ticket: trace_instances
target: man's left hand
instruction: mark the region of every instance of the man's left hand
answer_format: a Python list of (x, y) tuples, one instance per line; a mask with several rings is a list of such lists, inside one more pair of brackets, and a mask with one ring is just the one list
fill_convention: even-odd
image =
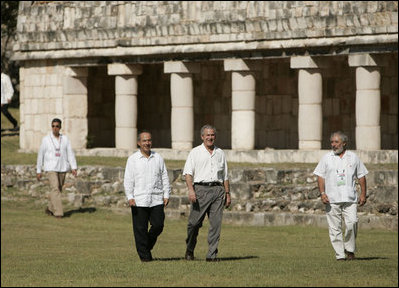
[(230, 206), (231, 202), (231, 198), (230, 194), (226, 194), (225, 203), (225, 207), (228, 208)]
[(359, 206), (363, 206), (366, 202), (367, 201), (367, 197), (364, 195), (360, 195), (359, 202), (358, 200)]

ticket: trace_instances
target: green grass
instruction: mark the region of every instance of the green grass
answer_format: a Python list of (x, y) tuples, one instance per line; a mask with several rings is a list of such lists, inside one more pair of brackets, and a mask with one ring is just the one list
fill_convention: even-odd
[(339, 262), (335, 260), (333, 251), (329, 242), (327, 229), (311, 227), (248, 227), (229, 225), (223, 225), (219, 249), (219, 256), (223, 261), (216, 263), (204, 262), (207, 248), (206, 240), (208, 225), (207, 218), (201, 228), (195, 255), (197, 259), (191, 262), (183, 260), (185, 248), (186, 220), (166, 220), (165, 227), (153, 251), (153, 256), (157, 260), (150, 263), (141, 263), (138, 258), (133, 241), (130, 213), (114, 213), (109, 210), (98, 209), (92, 213), (72, 213), (70, 217), (59, 220), (44, 214), (43, 207), (36, 207), (32, 201), (1, 201), (1, 286), (29, 286), (33, 287), (70, 286), (159, 286), (281, 286), (292, 287), (311, 286), (398, 287), (398, 232), (375, 230), (360, 230), (358, 236), (358, 252), (356, 261)]

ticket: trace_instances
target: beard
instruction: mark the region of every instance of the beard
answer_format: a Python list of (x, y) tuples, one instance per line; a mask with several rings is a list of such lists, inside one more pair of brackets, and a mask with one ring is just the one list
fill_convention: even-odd
[(335, 155), (339, 155), (344, 151), (344, 147), (340, 147), (335, 150), (333, 148), (333, 151)]

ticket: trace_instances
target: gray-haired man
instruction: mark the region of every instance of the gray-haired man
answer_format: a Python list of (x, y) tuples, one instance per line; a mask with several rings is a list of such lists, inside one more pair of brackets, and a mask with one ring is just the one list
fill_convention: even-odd
[(221, 229), (223, 206), (229, 207), (231, 202), (229, 190), (228, 172), (227, 163), (224, 152), (219, 148), (214, 145), (216, 137), (216, 128), (210, 125), (206, 125), (201, 128), (201, 134), (202, 144), (192, 149), (186, 161), (183, 174), (185, 176), (189, 200), (192, 204), (188, 221), (185, 260), (194, 260), (194, 251), (197, 241), (198, 233), (206, 214), (210, 222), (210, 226), (208, 234), (208, 241), (209, 249), (205, 259), (208, 261), (218, 261), (217, 255)]
[[(364, 165), (355, 153), (350, 151), (346, 151), (348, 137), (343, 133), (339, 131), (331, 134), (330, 140), (332, 151), (327, 154), (321, 159), (313, 173), (318, 176), (318, 184), (322, 202), (326, 205), (327, 219), (329, 227), (329, 234), (331, 243), (335, 251), (336, 260), (346, 260), (345, 253), (348, 260), (353, 260), (355, 257), (357, 229), (357, 202), (361, 206), (366, 203), (366, 175), (368, 171)], [(355, 178), (358, 178), (361, 189), (360, 198), (357, 197)], [(343, 240), (341, 218), (343, 216), (345, 223), (345, 235)]]

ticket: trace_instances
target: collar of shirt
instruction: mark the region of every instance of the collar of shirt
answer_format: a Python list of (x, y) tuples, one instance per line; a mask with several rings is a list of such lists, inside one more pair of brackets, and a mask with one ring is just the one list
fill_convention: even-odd
[(203, 142), (200, 148), (212, 157), (215, 155), (217, 148), (214, 144), (214, 148), (211, 155)]
[(156, 152), (151, 151), (150, 154), (150, 155), (151, 156), (147, 157), (144, 155), (143, 154), (140, 149), (138, 150), (139, 154), (139, 158), (146, 158), (147, 159), (155, 157), (154, 156), (154, 153)]

